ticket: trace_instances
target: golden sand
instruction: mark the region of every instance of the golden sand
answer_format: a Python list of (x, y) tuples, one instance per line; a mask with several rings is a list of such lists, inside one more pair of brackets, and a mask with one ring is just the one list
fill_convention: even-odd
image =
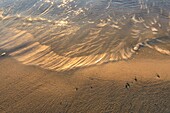
[[(67, 72), (59, 73), (46, 70), (38, 67), (32, 66), (28, 66), (24, 65), (10, 57), (0, 57), (0, 112), (5, 113), (170, 113), (170, 72), (169, 68), (170, 66), (170, 61), (169, 56), (164, 56), (157, 53), (151, 54), (154, 56), (149, 58), (145, 55), (141, 53), (131, 60), (105, 64), (98, 66), (94, 66), (82, 69)], [(151, 52), (148, 49), (147, 52)]]

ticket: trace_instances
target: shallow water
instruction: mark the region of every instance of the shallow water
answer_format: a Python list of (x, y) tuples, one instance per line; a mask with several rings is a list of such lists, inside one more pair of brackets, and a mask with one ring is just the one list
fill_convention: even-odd
[(0, 49), (24, 64), (31, 65), (36, 65), (46, 69), (61, 71), (82, 67), (101, 64), (109, 62), (117, 61), (131, 58), (137, 51), (140, 52), (141, 47), (147, 47), (166, 55), (170, 55), (170, 0), (28, 0), (5, 0), (0, 0)]

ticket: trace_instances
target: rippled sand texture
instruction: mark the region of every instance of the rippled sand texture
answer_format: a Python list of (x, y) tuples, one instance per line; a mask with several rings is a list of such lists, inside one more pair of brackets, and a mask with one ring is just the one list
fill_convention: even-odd
[(120, 1), (114, 0), (63, 0), (30, 0), (28, 3), (28, 0), (1, 0), (0, 3), (0, 49), (6, 52), (11, 56), (25, 64), (30, 65), (36, 65), (46, 69), (57, 71), (61, 71), (73, 69), (79, 67), (102, 64), (108, 62), (132, 58), (132, 55), (142, 47), (148, 47), (161, 53), (168, 55), (170, 55), (170, 0), (118, 0)]
[[(72, 74), (58, 74), (58, 72), (53, 72), (45, 70), (36, 66), (29, 66), (23, 65), (15, 60), (10, 58), (2, 58), (1, 56), (0, 63), (0, 113), (170, 113), (170, 79), (169, 72), (170, 60), (143, 60), (137, 59), (125, 62), (112, 63), (105, 65), (92, 67), (80, 70), (78, 73)], [(125, 88), (127, 81), (130, 85), (130, 88)], [(160, 76), (160, 78), (156, 77), (156, 71)], [(137, 81), (134, 80), (136, 75)]]

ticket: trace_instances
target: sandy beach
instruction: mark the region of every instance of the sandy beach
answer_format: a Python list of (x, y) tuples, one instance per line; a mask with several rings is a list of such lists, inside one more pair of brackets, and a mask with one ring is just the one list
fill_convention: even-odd
[(170, 0), (0, 0), (0, 113), (170, 113)]
[[(10, 57), (6, 56), (0, 58), (0, 112), (3, 113), (170, 113), (170, 71), (169, 69), (170, 65), (170, 61), (169, 56), (162, 55), (156, 52), (150, 54), (154, 57), (142, 56), (145, 55), (141, 52), (140, 54), (136, 55), (133, 59), (126, 61), (115, 62), (101, 65), (99, 66), (93, 66), (85, 68), (67, 72), (60, 73), (52, 71), (45, 70), (41, 68), (33, 66), (28, 66), (24, 65)], [(150, 50), (145, 50), (148, 52)]]

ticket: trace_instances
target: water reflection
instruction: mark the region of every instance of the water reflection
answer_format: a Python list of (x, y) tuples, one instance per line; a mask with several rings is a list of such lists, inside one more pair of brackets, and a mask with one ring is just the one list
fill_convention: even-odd
[(169, 36), (170, 30), (170, 1), (166, 0), (100, 0), (58, 0), (30, 0), (29, 2), (26, 0), (2, 0), (0, 3), (0, 22), (1, 26), (0, 43), (0, 48), (6, 51), (17, 60), (29, 65), (37, 65), (44, 68), (59, 71), (67, 70), (79, 67), (102, 64), (103, 63), (113, 61), (117, 61), (131, 58), (134, 53), (139, 50), (141, 46), (148, 47), (163, 54), (170, 55), (170, 40)]

